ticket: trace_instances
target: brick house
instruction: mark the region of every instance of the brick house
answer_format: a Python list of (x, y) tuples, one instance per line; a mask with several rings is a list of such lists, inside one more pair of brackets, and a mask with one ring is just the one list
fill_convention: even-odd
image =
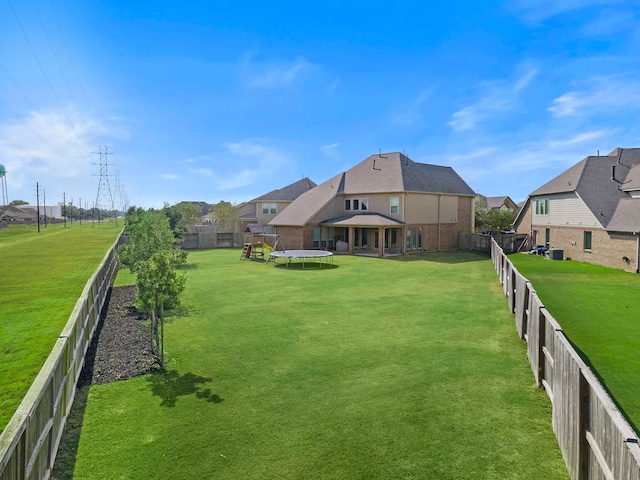
[(280, 237), (281, 245), (288, 249), (324, 249), (381, 256), (392, 254), (458, 249), (458, 234), (473, 231), (473, 205), (475, 193), (451, 167), (417, 163), (400, 152), (371, 155), (347, 171), (339, 174), (300, 196), (283, 211), (275, 216), (269, 223)]
[(258, 225), (263, 226), (268, 224), (277, 214), (281, 212), (297, 198), (301, 195), (317, 186), (313, 181), (306, 177), (301, 179), (280, 189), (276, 189), (247, 202), (240, 204), (238, 208), (238, 214), (242, 224), (242, 231), (246, 230), (248, 225)]
[(640, 271), (640, 148), (619, 148), (604, 156), (588, 156), (530, 194), (515, 220), (516, 232), (531, 234), (530, 246), (540, 245), (563, 250), (563, 256), (576, 260), (636, 272)]

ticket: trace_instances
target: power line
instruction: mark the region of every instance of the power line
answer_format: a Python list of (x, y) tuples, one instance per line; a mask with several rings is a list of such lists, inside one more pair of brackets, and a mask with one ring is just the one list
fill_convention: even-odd
[(39, 165), (47, 169), (56, 175), (60, 176), (62, 172), (59, 172), (43, 161), (35, 157), (30, 153), (23, 149), (8, 138), (4, 135), (0, 133), (0, 138), (17, 150), (26, 156), (30, 158)]
[(86, 95), (83, 85), (77, 70), (70, 51), (68, 44), (64, 35), (64, 30), (60, 22), (57, 12), (55, 8), (55, 2), (52, 0), (50, 0), (51, 8), (54, 14), (62, 40), (73, 69), (81, 91), (87, 107), (91, 112), (91, 106)]
[(76, 99), (63, 68), (57, 55), (39, 10), (37, 5), (36, 0), (33, 0), (33, 2), (37, 15), (50, 47), (54, 58), (58, 66), (76, 108), (76, 110), (80, 116), (84, 124), (86, 129), (88, 130), (88, 125), (79, 107)]
[(76, 137), (88, 155), (90, 156), (90, 153), (84, 143), (81, 139), (66, 110), (49, 79), (31, 44), (25, 31), (18, 17), (11, 0), (7, 0), (10, 6), (15, 18), (31, 52), (54, 96), (60, 107), (64, 113)]

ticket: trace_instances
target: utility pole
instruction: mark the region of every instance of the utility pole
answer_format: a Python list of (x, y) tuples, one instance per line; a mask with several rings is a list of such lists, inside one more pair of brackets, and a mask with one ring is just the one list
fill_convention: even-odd
[(65, 230), (66, 228), (66, 192), (63, 192), (63, 211), (64, 225)]
[(36, 204), (37, 210), (36, 208), (37, 216), (37, 230), (39, 234), (40, 232), (40, 216), (39, 197), (39, 185), (37, 181), (36, 183), (36, 194), (37, 200)]
[(43, 198), (44, 216), (44, 223), (45, 229), (47, 226), (47, 219), (46, 200), (46, 191), (47, 190), (43, 189)]
[(80, 224), (81, 226), (82, 224), (82, 215), (81, 211), (82, 207), (82, 200), (80, 196), (79, 198), (79, 202), (78, 213)]

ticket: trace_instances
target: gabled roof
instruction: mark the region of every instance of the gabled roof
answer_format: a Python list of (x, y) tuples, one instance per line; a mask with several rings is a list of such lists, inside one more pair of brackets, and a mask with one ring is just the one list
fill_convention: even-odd
[(329, 203), (337, 194), (343, 185), (344, 173), (342, 173), (306, 192), (305, 192), (272, 219), (269, 224), (273, 225), (290, 226), (298, 226), (305, 225), (318, 211)]
[(374, 154), (370, 156), (347, 171), (332, 178), (303, 194), (271, 221), (270, 225), (293, 226), (303, 226), (333, 199), (338, 195), (363, 195), (377, 193), (393, 193), (412, 192), (443, 193), (455, 195), (476, 196), (473, 191), (451, 167), (417, 163), (399, 152)]
[(398, 152), (371, 155), (345, 173), (344, 189), (339, 193), (350, 194), (400, 192), (421, 192), (444, 193), (475, 196), (474, 192), (451, 167), (419, 163), (415, 162), (408, 157)]
[(514, 201), (508, 196), (497, 196), (495, 197), (485, 197), (486, 199), (487, 207), (491, 209), (500, 209), (504, 205), (511, 204), (516, 205)]
[(631, 210), (639, 203), (625, 200), (631, 200), (626, 191), (630, 191), (640, 187), (640, 148), (618, 148), (605, 156), (588, 156), (538, 189), (531, 193), (530, 197), (573, 192), (581, 199), (605, 229), (619, 231), (638, 231), (634, 225), (636, 213)]
[(397, 220), (382, 214), (370, 212), (362, 213), (339, 217), (323, 221), (321, 225), (342, 226), (396, 226), (403, 225), (403, 222)]
[(280, 189), (273, 190), (250, 201), (249, 203), (261, 201), (287, 201), (291, 202), (307, 191), (317, 186), (314, 182), (307, 177), (306, 177)]
[(24, 209), (17, 206), (10, 205), (0, 207), (0, 216), (10, 219), (19, 220), (36, 220), (38, 215), (36, 210), (32, 209)]

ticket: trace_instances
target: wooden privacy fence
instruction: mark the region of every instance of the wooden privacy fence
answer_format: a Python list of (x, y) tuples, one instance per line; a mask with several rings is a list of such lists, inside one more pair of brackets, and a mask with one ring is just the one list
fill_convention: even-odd
[(527, 234), (500, 234), (496, 235), (478, 234), (464, 232), (459, 235), (459, 249), (465, 250), (490, 252), (491, 250), (493, 241), (497, 242), (503, 251), (510, 252), (518, 251), (522, 247), (528, 236)]
[(529, 281), (519, 273), (496, 242), (492, 242), (492, 260), (503, 287), (511, 312), (515, 314), (515, 322), (519, 336), (528, 343), (528, 357), (537, 383), (544, 387), (552, 402), (552, 425), (565, 461), (572, 479), (605, 480), (640, 480), (640, 448), (637, 435), (623, 416), (588, 365), (581, 359), (564, 334), (561, 327), (541, 302)]
[(65, 423), (73, 402), (77, 382), (84, 363), (85, 356), (100, 317), (100, 313), (117, 270), (116, 250), (123, 240), (122, 234), (106, 254), (98, 268), (88, 281), (68, 321), (38, 375), (10, 421), (0, 436), (0, 480), (30, 479), (49, 479)]
[(234, 248), (239, 248), (243, 246), (243, 233), (224, 233), (205, 231), (196, 231), (198, 232), (184, 234), (181, 242), (178, 247), (185, 250), (192, 249)]

